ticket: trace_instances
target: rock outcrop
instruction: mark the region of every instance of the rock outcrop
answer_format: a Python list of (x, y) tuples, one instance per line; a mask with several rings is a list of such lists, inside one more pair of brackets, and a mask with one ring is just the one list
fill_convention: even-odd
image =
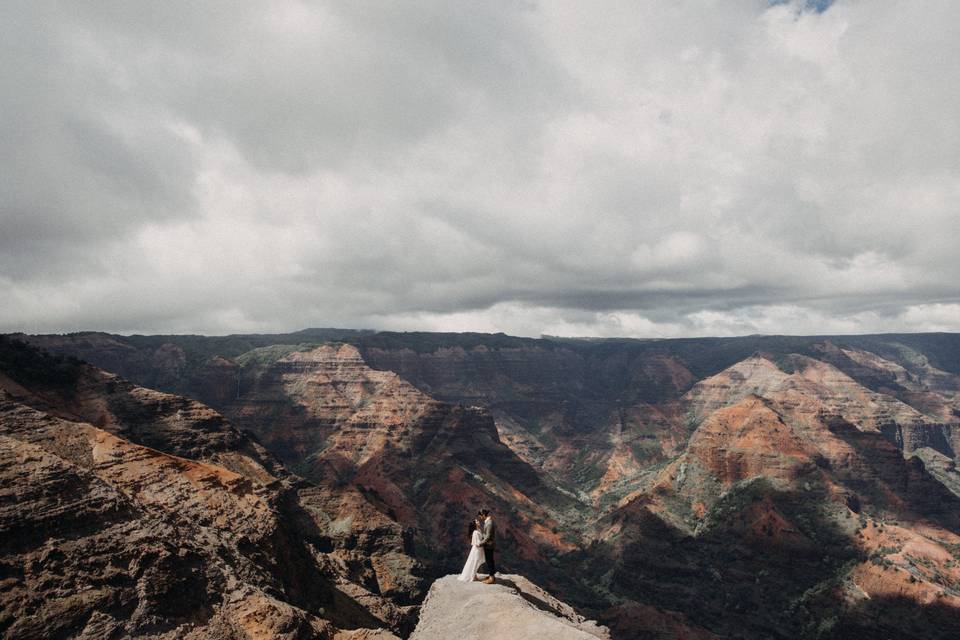
[(559, 520), (584, 522), (580, 502), (559, 490), (501, 442), (492, 416), (484, 409), (436, 401), (393, 372), (371, 369), (354, 346), (338, 344), (276, 352), (247, 367), (248, 386), (239, 399), (223, 408), (233, 421), (255, 433), (263, 444), (317, 487), (303, 498), (326, 516), (326, 532), (336, 547), (332, 554), (357, 567), (369, 562), (369, 579), (378, 584), (378, 591), (410, 604), (424, 596), (422, 576), (461, 561), (465, 543), (464, 527), (483, 504), (501, 515), (501, 536), (511, 549), (514, 563), (545, 563), (548, 556), (575, 548), (575, 533), (563, 530)]
[[(688, 609), (686, 576), (710, 576), (711, 582), (737, 584), (733, 600), (715, 593), (697, 603), (712, 629), (725, 635), (742, 626), (765, 627), (771, 637), (822, 624), (856, 635), (863, 625), (908, 637), (918, 629), (908, 612), (924, 607), (936, 608), (941, 629), (960, 630), (960, 571), (957, 564), (960, 500), (950, 489), (951, 467), (944, 455), (925, 448), (918, 453), (937, 470), (929, 473), (920, 457), (907, 457), (883, 433), (884, 424), (902, 424), (921, 429), (925, 417), (896, 399), (869, 391), (827, 364), (796, 356), (777, 364), (759, 355), (741, 362), (696, 385), (685, 397), (691, 418), (698, 423), (685, 451), (602, 521), (598, 539), (613, 565), (610, 587), (625, 594), (659, 591), (662, 597), (653, 602)], [(874, 612), (885, 601), (882, 625), (864, 621), (863, 611)], [(610, 613), (613, 629), (623, 628), (623, 613)], [(672, 572), (678, 584), (653, 577)], [(748, 611), (741, 608), (743, 600), (755, 603)], [(755, 576), (753, 585), (737, 576)]]
[[(410, 632), (415, 611), (433, 577), (459, 568), (466, 552), (464, 521), (479, 503), (497, 511), (504, 545), (503, 568), (522, 573), (609, 627), (614, 638), (960, 637), (960, 476), (955, 468), (960, 434), (960, 336), (943, 334), (823, 337), (756, 336), (730, 339), (640, 340), (537, 340), (478, 334), (338, 334), (325, 331), (278, 336), (47, 336), (28, 339), (212, 405), (140, 390), (100, 372), (64, 391), (52, 385), (4, 383), (11, 401), (54, 419), (83, 423), (128, 443), (207, 467), (189, 467), (189, 478), (202, 478), (201, 505), (217, 504), (221, 485), (264, 496), (292, 549), (304, 548), (340, 604), (331, 608), (275, 576), (281, 559), (268, 560), (277, 586), (238, 578), (300, 612), (253, 616), (261, 620), (303, 620), (302, 633), (367, 633)], [(182, 481), (148, 479), (183, 502), (191, 521), (220, 523), (189, 499)], [(114, 516), (112, 497), (89, 498), (90, 518)], [(62, 494), (65, 527), (71, 520), (70, 483), (47, 486), (44, 495)], [(42, 520), (47, 505), (2, 516), (12, 532), (19, 517)], [(64, 430), (70, 442), (97, 441), (98, 432)], [(17, 447), (63, 448), (17, 436)], [(137, 450), (124, 450), (121, 460), (152, 459)], [(156, 494), (123, 489), (140, 501)], [(170, 462), (145, 464), (145, 468), (177, 468)], [(261, 555), (229, 562), (261, 564)], [(54, 378), (66, 375), (61, 363), (53, 365)], [(213, 621), (228, 610), (211, 606)], [(237, 527), (255, 526), (242, 516)]]
[(138, 637), (210, 639), (271, 638), (345, 638), (389, 627), (401, 630), (406, 613), (379, 596), (369, 594), (361, 605), (362, 587), (346, 588), (350, 582), (322, 552), (323, 540), (297, 494), (299, 481), (257, 443), (210, 409), (186, 399), (140, 388), (86, 364), (48, 356), (22, 344), (0, 338), (0, 623), (0, 630), (6, 638), (83, 638)]
[(801, 355), (787, 355), (775, 361), (761, 356), (751, 357), (695, 385), (684, 397), (693, 420), (698, 422), (717, 409), (736, 403), (748, 395), (774, 399), (790, 407), (794, 413), (832, 413), (865, 429), (878, 431), (889, 425), (900, 425), (907, 429), (918, 428), (927, 420), (920, 412), (891, 396), (871, 391), (831, 365)]
[(513, 640), (538, 640), (545, 637), (554, 640), (610, 640), (607, 629), (583, 618), (568, 605), (558, 600), (522, 576), (507, 574), (498, 576), (497, 584), (489, 585), (478, 582), (460, 582), (452, 574), (434, 582), (422, 606), (419, 623), (409, 640), (486, 640), (492, 638), (509, 638)]
[(556, 482), (600, 505), (615, 501), (646, 468), (670, 458), (686, 436), (671, 400), (677, 398), (696, 380), (692, 373), (670, 353), (651, 353), (641, 356), (631, 348), (619, 349), (598, 343), (536, 341), (496, 336), (494, 340), (467, 339), (462, 346), (438, 345), (433, 351), (420, 349), (411, 335), (360, 344), (363, 356), (372, 367), (394, 371), (437, 399), (482, 405), (492, 413), (502, 440), (524, 460), (549, 475)]

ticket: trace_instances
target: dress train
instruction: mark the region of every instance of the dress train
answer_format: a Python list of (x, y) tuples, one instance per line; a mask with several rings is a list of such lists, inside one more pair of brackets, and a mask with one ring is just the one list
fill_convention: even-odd
[(478, 567), (484, 562), (483, 550), (480, 545), (481, 535), (479, 531), (475, 530), (472, 534), (471, 547), (466, 563), (461, 573), (458, 577), (458, 581), (468, 582), (474, 580)]

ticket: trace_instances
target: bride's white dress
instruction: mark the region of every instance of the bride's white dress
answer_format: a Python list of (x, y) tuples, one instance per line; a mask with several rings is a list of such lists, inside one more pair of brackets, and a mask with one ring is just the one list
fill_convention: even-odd
[(461, 581), (472, 581), (480, 564), (484, 561), (483, 549), (480, 545), (480, 541), (482, 537), (480, 531), (474, 530), (472, 534), (471, 549), (464, 567), (458, 579)]

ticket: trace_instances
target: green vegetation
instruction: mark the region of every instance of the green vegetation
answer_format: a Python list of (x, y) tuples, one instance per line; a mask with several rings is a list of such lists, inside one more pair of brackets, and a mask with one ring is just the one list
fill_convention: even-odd
[(773, 361), (779, 370), (789, 375), (795, 373), (797, 370), (795, 357), (794, 358), (789, 355), (781, 355), (776, 357)]
[(957, 561), (960, 561), (960, 544), (945, 544), (946, 549), (950, 552)]
[(0, 336), (0, 370), (19, 383), (26, 385), (39, 384), (60, 387), (68, 387), (73, 385), (82, 373), (84, 365), (83, 361), (71, 356), (56, 356), (31, 346), (24, 342), (10, 337)]
[(292, 353), (306, 351), (314, 348), (318, 345), (314, 343), (301, 343), (296, 345), (278, 344), (255, 348), (240, 355), (235, 358), (236, 363), (244, 368), (252, 366), (269, 365)]

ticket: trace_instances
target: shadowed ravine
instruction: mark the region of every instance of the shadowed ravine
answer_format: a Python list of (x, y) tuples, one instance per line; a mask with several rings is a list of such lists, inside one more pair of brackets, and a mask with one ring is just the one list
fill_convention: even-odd
[[(483, 334), (397, 334), (320, 330), (280, 336), (22, 336), (0, 339), (5, 501), (3, 507), (4, 634), (20, 637), (94, 637), (103, 633), (229, 638), (296, 628), (296, 637), (330, 637), (380, 628), (404, 637), (415, 630), (419, 605), (438, 578), (459, 571), (466, 553), (465, 524), (481, 505), (496, 514), (502, 570), (530, 579), (557, 599), (607, 626), (613, 638), (846, 638), (886, 632), (903, 637), (954, 638), (960, 626), (960, 499), (953, 493), (960, 407), (960, 337), (950, 334), (661, 340), (535, 340)], [(547, 614), (540, 597), (504, 582), (504, 587), (527, 606)], [(68, 519), (43, 516), (54, 505), (71, 505)], [(23, 493), (28, 478), (45, 478), (42, 492)]]

